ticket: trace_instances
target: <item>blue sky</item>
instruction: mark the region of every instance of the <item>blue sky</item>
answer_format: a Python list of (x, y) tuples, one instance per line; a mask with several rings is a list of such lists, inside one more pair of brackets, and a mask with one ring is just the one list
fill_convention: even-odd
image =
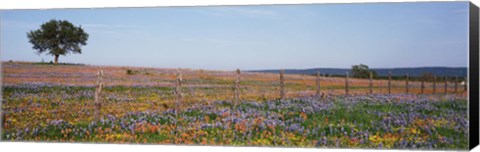
[(433, 66), (464, 67), (468, 66), (468, 2), (425, 2), (421, 3), (384, 3), (350, 4), (279, 5), (238, 6), (182, 7), (132, 8), (74, 9), (39, 10), (1, 10), (0, 15), (0, 59), (4, 61), (13, 60), (38, 62), (42, 60), (50, 62), (54, 58), (45, 54), (36, 54), (26, 36), (27, 32), (38, 28), (43, 23), (51, 19), (67, 20), (76, 25), (81, 25), (90, 36), (86, 46), (82, 47), (83, 54), (70, 54), (59, 58), (59, 62), (68, 62), (101, 65), (141, 66), (152, 67), (230, 70), (238, 68), (248, 70), (290, 68), (302, 69), (319, 67), (348, 68), (355, 64), (366, 64), (373, 68), (412, 67)]

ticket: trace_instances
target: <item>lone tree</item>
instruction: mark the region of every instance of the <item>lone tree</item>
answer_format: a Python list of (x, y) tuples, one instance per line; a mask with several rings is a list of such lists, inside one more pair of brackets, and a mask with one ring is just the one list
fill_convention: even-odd
[(47, 54), (53, 55), (55, 58), (54, 63), (58, 65), (58, 57), (61, 55), (65, 55), (69, 53), (76, 53), (81, 54), (81, 50), (80, 46), (85, 45), (89, 35), (85, 33), (81, 26), (77, 27), (71, 23), (65, 20), (55, 20), (53, 19), (41, 25), (40, 29), (28, 32), (27, 35), (30, 43), (33, 44), (33, 49), (38, 50), (38, 53), (48, 52)]
[(363, 64), (359, 64), (361, 65), (353, 65), (352, 68), (352, 73), (353, 77), (358, 78), (369, 78), (370, 72), (372, 72), (372, 76), (375, 77), (377, 76), (377, 74), (374, 70), (370, 70), (368, 66)]

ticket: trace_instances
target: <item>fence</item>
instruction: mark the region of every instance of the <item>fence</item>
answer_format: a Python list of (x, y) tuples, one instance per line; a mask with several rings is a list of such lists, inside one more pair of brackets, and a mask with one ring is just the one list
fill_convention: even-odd
[[(412, 81), (411, 81), (408, 72), (405, 76), (405, 80), (395, 80), (396, 82), (405, 81), (404, 86), (393, 88), (392, 81), (392, 75), (390, 71), (386, 80), (387, 81), (386, 85), (379, 85), (375, 86), (373, 80), (373, 74), (369, 72), (367, 89), (366, 94), (385, 94), (384, 90), (386, 89), (387, 94), (392, 94), (393, 89), (397, 89), (397, 93), (399, 88), (404, 87), (404, 94), (416, 94), (415, 90), (421, 94), (438, 94), (437, 89), (437, 76), (433, 75), (433, 80), (430, 82), (424, 77), (417, 77), (417, 81)], [(175, 117), (179, 106), (183, 99), (182, 92), (182, 69), (177, 69), (175, 76), (174, 92), (173, 92), (175, 104)], [(95, 120), (97, 120), (100, 115), (101, 103), (100, 99), (102, 88), (104, 87), (103, 80), (103, 71), (100, 71), (96, 74), (98, 75), (97, 82), (98, 87), (95, 92)], [(235, 107), (241, 99), (241, 77), (242, 75), (240, 69), (237, 69), (235, 73), (235, 78), (233, 82), (233, 106)], [(449, 77), (444, 76), (443, 83), (443, 94), (454, 93), (460, 93), (458, 77), (454, 77), (454, 79), (449, 81)], [(279, 99), (286, 99), (287, 89), (285, 73), (285, 70), (280, 70), (278, 80)], [(325, 96), (325, 90), (329, 89), (322, 90), (322, 78), (321, 73), (317, 70), (315, 77), (315, 92), (314, 96), (317, 98), (321, 98)], [(346, 72), (344, 76), (344, 95), (356, 95), (350, 91), (354, 86), (348, 72)], [(463, 92), (467, 92), (467, 80), (465, 77), (465, 81), (460, 85), (463, 85)], [(454, 87), (453, 91), (449, 91), (449, 84), (452, 85), (452, 82)], [(418, 86), (418, 78), (420, 79), (420, 85)], [(431, 84), (431, 88), (427, 86), (429, 82)], [(429, 88), (433, 92), (428, 93)], [(414, 83), (417, 82), (417, 85)]]

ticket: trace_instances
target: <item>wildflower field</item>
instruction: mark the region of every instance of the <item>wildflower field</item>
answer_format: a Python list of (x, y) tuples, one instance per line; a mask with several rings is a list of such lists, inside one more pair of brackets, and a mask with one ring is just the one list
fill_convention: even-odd
[[(184, 83), (182, 87), (184, 98), (181, 103), (174, 103), (173, 88), (175, 70), (165, 69), (122, 67), (107, 67), (84, 65), (47, 65), (28, 63), (2, 63), (2, 112), (5, 118), (2, 128), (2, 140), (14, 141), (80, 142), (203, 145), (258, 146), (350, 148), (425, 149), (468, 149), (468, 128), (469, 122), (467, 116), (468, 101), (465, 93), (433, 94), (416, 94), (414, 88), (411, 94), (402, 93), (402, 87), (394, 87), (392, 95), (385, 94), (385, 80), (374, 80), (376, 90), (375, 94), (366, 94), (369, 80), (352, 79), (352, 95), (342, 95), (343, 78), (322, 78), (322, 91), (326, 95), (321, 98), (312, 97), (315, 91), (315, 76), (295, 75), (286, 75), (287, 99), (278, 99), (278, 75), (258, 73), (242, 73), (240, 102), (234, 107), (232, 86), (235, 76), (233, 72), (196, 70), (184, 69)], [(105, 86), (102, 98), (101, 119), (95, 122), (93, 114), (96, 70), (105, 70)], [(404, 83), (395, 80), (392, 85)], [(412, 82), (413, 87), (419, 83)]]

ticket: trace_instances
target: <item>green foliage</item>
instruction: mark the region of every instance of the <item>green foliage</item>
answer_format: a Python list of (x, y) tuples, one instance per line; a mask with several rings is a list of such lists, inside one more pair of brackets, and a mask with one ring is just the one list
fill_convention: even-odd
[(89, 35), (80, 27), (76, 27), (71, 23), (65, 20), (53, 20), (53, 19), (41, 25), (40, 29), (28, 32), (27, 35), (29, 42), (33, 45), (33, 49), (37, 50), (39, 54), (47, 51), (47, 54), (55, 56), (55, 64), (59, 63), (58, 62), (58, 57), (61, 55), (65, 55), (69, 53), (77, 53), (81, 54), (81, 50), (80, 46), (85, 45)]
[(127, 69), (126, 74), (129, 75), (134, 75), (135, 73), (133, 70)]
[(370, 70), (368, 66), (363, 64), (359, 64), (361, 65), (353, 65), (352, 68), (352, 73), (353, 77), (358, 78), (369, 78), (370, 72), (372, 72), (372, 76), (375, 77), (377, 76), (377, 74), (374, 70)]
[(127, 69), (126, 72), (127, 75), (144, 74), (142, 75), (151, 75), (153, 74), (147, 71), (143, 71), (133, 70)]

